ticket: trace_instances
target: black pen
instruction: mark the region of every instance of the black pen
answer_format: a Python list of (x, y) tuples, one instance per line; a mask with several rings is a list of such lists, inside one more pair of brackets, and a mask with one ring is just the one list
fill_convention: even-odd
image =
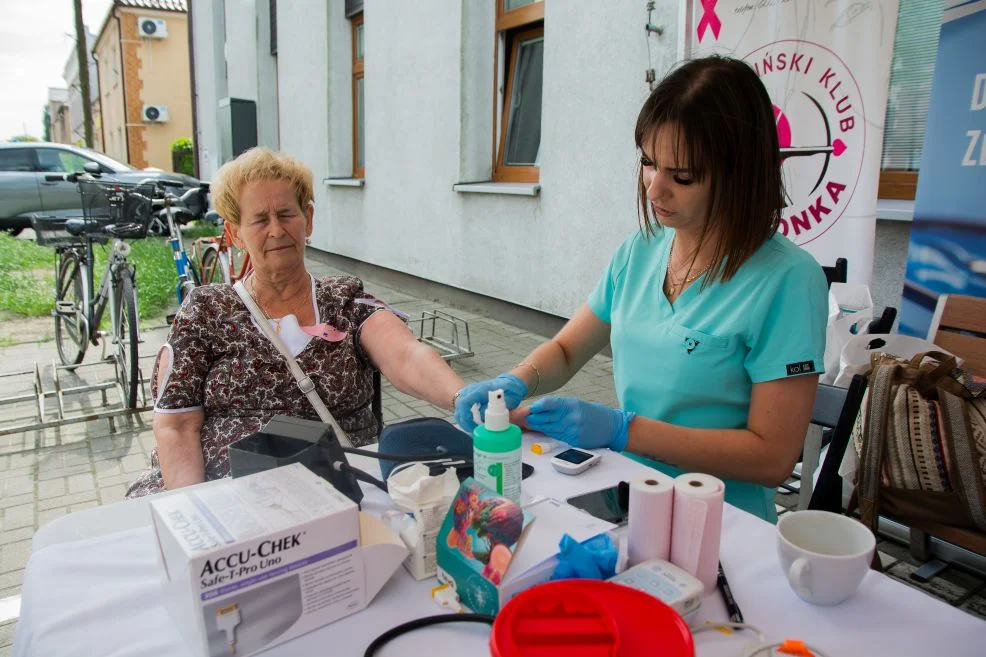
[(734, 598), (728, 582), (725, 575), (721, 562), (720, 561), (718, 568), (717, 585), (723, 596), (727, 610), (730, 615), (730, 621), (734, 623), (744, 623), (744, 619), (741, 611)]

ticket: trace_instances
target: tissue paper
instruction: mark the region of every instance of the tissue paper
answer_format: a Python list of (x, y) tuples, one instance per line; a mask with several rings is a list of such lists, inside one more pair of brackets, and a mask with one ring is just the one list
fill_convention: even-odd
[(387, 481), (388, 492), (397, 507), (406, 512), (412, 513), (420, 508), (436, 505), (446, 508), (454, 497), (459, 486), (458, 478), (453, 468), (447, 468), (441, 475), (429, 476), (429, 467), (421, 463), (414, 463), (407, 467), (394, 470)]
[(409, 551), (405, 566), (416, 580), (435, 575), (436, 571), (435, 541), (447, 510), (458, 490), (459, 482), (454, 468), (447, 468), (441, 475), (429, 476), (429, 467), (421, 463), (414, 463), (409, 466), (394, 469), (387, 481), (389, 495), (400, 510), (412, 515), (415, 525), (400, 524), (400, 534)]

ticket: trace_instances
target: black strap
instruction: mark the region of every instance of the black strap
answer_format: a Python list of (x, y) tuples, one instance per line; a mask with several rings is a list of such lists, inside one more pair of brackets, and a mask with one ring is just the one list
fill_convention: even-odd
[(387, 631), (379, 636), (369, 645), (364, 653), (364, 657), (373, 657), (381, 647), (393, 639), (408, 632), (438, 624), (466, 622), (484, 623), (492, 625), (494, 621), (494, 617), (490, 615), (469, 613), (471, 614), (448, 614), (419, 618), (399, 625)]

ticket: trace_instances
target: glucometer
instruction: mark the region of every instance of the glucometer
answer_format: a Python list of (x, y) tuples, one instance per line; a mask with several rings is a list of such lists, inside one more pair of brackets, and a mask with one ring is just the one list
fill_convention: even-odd
[(550, 462), (555, 469), (563, 474), (572, 475), (580, 474), (601, 461), (601, 455), (597, 453), (577, 448), (570, 448), (552, 457)]

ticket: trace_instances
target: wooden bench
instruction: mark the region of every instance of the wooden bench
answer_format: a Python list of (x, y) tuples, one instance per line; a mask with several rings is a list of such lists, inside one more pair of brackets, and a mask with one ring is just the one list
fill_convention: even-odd
[[(938, 300), (927, 339), (964, 360), (963, 368), (979, 377), (986, 377), (986, 299), (960, 295), (941, 295)], [(936, 575), (946, 567), (945, 563), (931, 557), (931, 537), (933, 536), (980, 555), (986, 556), (986, 533), (933, 523), (911, 523), (909, 536), (910, 552), (917, 559), (926, 563), (912, 576), (916, 579), (925, 580)]]

